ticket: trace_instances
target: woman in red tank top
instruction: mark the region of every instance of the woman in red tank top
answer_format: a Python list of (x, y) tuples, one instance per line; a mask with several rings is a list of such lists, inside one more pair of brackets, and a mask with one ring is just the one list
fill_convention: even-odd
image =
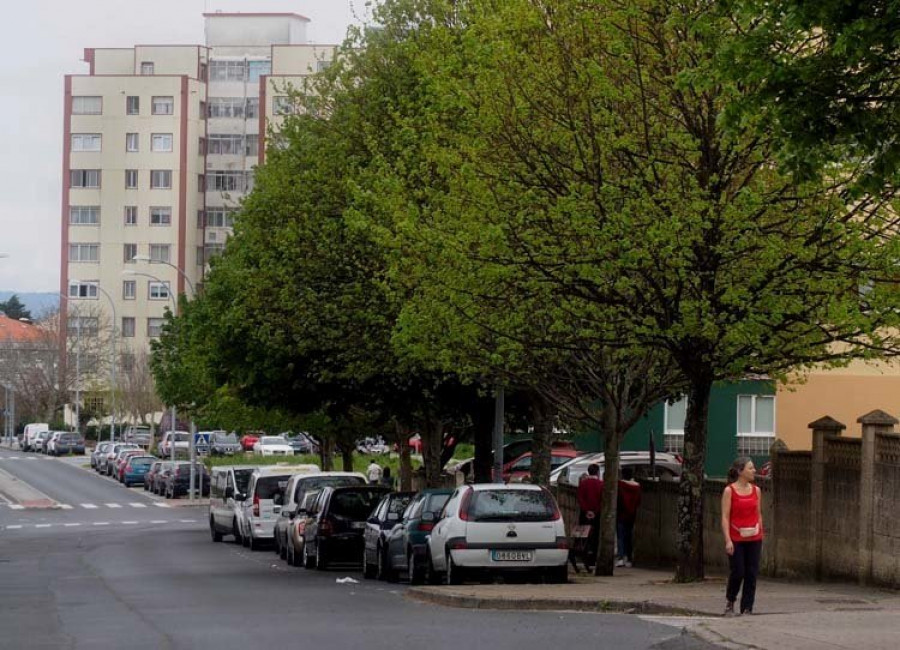
[(742, 586), (740, 614), (752, 614), (764, 532), (763, 527), (760, 490), (754, 483), (756, 470), (752, 461), (747, 458), (738, 458), (728, 472), (728, 484), (722, 495), (722, 529), (725, 540), (725, 550), (729, 557), (730, 572), (726, 594), (725, 616), (734, 616), (734, 603)]

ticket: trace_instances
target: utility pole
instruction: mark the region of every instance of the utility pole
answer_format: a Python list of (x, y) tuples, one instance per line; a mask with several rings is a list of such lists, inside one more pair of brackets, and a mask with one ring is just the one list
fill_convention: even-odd
[(504, 429), (505, 411), (505, 399), (504, 388), (497, 385), (495, 395), (495, 414), (493, 436), (494, 462), (493, 467), (493, 480), (497, 483), (502, 483)]

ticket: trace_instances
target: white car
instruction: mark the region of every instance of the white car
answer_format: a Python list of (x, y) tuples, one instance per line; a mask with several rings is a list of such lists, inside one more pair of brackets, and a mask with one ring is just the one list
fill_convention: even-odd
[(540, 574), (550, 582), (563, 583), (567, 582), (568, 540), (559, 508), (550, 492), (540, 486), (527, 484), (477, 484), (459, 487), (448, 500), (427, 542), (426, 571), (432, 583), (445, 576), (447, 584), (461, 584), (467, 579), (494, 573), (521, 573)]
[[(620, 455), (620, 468), (631, 467), (638, 480), (650, 479), (654, 478), (661, 480), (678, 480), (682, 472), (682, 464), (678, 457), (674, 454), (666, 452), (656, 452), (653, 467), (651, 468), (649, 451), (622, 451)], [(577, 486), (582, 477), (587, 474), (587, 470), (590, 465), (595, 463), (599, 465), (601, 479), (605, 468), (604, 453), (600, 452), (577, 457), (553, 470), (550, 476), (550, 485), (566, 484)]]
[(244, 498), (240, 504), (241, 515), (238, 519), (239, 526), (243, 526), (241, 533), (241, 543), (253, 550), (258, 549), (263, 541), (272, 541), (274, 537), (274, 527), (281, 510), (285, 489), (291, 477), (296, 474), (317, 474), (321, 471), (317, 465), (309, 464), (300, 465), (279, 465), (259, 467), (252, 472)]
[(256, 468), (252, 466), (214, 466), (212, 470), (210, 481), (209, 523), (212, 540), (216, 542), (221, 541), (223, 535), (232, 534), (236, 543), (241, 543), (241, 532), (244, 528), (242, 520), (243, 514), (241, 507), (242, 498), (247, 489), (253, 472)]
[(254, 444), (253, 448), (254, 454), (265, 456), (293, 456), (294, 452), (293, 448), (283, 436), (263, 436)]

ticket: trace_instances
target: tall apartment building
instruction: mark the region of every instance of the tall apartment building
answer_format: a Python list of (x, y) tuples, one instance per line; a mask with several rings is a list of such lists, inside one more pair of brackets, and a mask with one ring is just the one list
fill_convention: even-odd
[[(296, 14), (205, 14), (205, 45), (139, 45), (124, 49), (87, 48), (84, 56), (89, 73), (65, 76), (61, 291), (70, 298), (61, 308), (67, 312), (70, 336), (82, 317), (84, 331), (109, 326), (113, 316), (104, 290), (113, 303), (121, 350), (139, 350), (158, 334), (166, 307), (173, 305), (173, 296), (199, 288), (210, 257), (220, 251), (231, 231), (233, 215), (241, 197), (253, 187), (254, 167), (264, 159), (266, 127), (289, 109), (284, 88), (301, 85), (303, 78), (329, 65), (335, 47), (309, 45), (306, 36), (307, 18)], [(77, 309), (89, 301), (93, 310)]]

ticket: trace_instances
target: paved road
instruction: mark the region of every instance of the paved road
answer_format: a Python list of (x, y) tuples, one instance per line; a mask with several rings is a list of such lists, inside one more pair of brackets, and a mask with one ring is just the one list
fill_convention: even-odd
[[(238, 649), (278, 647), (391, 649), (398, 648), (523, 650), (552, 647), (637, 649), (660, 648), (710, 648), (672, 627), (630, 616), (560, 613), (470, 611), (436, 607), (404, 599), (405, 586), (363, 581), (357, 569), (349, 566), (324, 573), (289, 567), (268, 551), (252, 552), (229, 542), (211, 543), (203, 508), (159, 508), (141, 494), (57, 460), (3, 461), (3, 468), (25, 480), (32, 480), (53, 498), (76, 506), (69, 510), (17, 511), (0, 505), (0, 648), (128, 648), (132, 650), (164, 648), (207, 648)], [(338, 584), (335, 580), (349, 576), (359, 580), (359, 584)], [(79, 507), (78, 503), (95, 503), (96, 509)], [(144, 509), (127, 505), (144, 501)], [(119, 509), (100, 504), (121, 504)]]

